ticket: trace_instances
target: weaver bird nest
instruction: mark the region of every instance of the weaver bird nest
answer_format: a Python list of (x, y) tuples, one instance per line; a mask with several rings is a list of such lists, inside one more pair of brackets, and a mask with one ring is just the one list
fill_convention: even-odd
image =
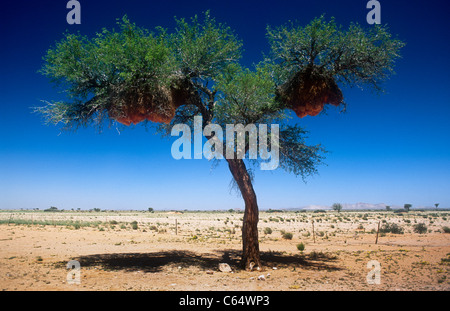
[(171, 87), (135, 88), (128, 87), (124, 90), (116, 90), (114, 93), (118, 95), (113, 97), (110, 108), (108, 112), (110, 117), (118, 122), (127, 126), (139, 123), (146, 120), (159, 123), (169, 123), (174, 118), (176, 109), (181, 106), (187, 104), (192, 104), (198, 96), (191, 81), (187, 79), (177, 79)]
[(320, 73), (316, 70), (308, 68), (295, 74), (288, 82), (281, 86), (278, 93), (281, 100), (286, 106), (288, 108), (293, 110), (300, 119), (308, 115), (312, 116), (316, 116), (324, 109), (324, 105), (327, 104), (338, 106), (343, 103), (343, 94), (333, 78)]

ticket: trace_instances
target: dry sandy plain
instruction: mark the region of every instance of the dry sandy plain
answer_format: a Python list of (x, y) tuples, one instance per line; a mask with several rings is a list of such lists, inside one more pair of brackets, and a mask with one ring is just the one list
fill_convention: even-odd
[[(251, 272), (240, 270), (239, 263), (241, 244), (240, 231), (243, 214), (238, 212), (110, 212), (62, 212), (0, 211), (0, 289), (8, 291), (43, 290), (48, 291), (148, 290), (210, 291), (300, 291), (304, 290), (397, 291), (423, 290), (428, 291), (450, 291), (450, 234), (443, 231), (450, 226), (450, 211), (413, 211), (401, 214), (383, 211), (303, 212), (260, 212), (260, 248), (264, 270)], [(66, 265), (72, 259), (80, 262), (80, 284), (70, 284)], [(380, 284), (368, 284), (367, 277), (371, 270), (366, 266), (372, 259), (380, 263)], [(378, 222), (382, 225), (395, 223), (404, 230), (403, 234), (381, 233), (375, 245)], [(218, 263), (228, 263), (234, 271), (230, 273), (219, 272)], [(426, 233), (415, 233), (413, 228), (423, 222), (427, 228)], [(282, 232), (292, 233), (292, 239), (282, 238)], [(299, 243), (306, 245), (302, 253), (296, 248)], [(312, 220), (314, 220), (314, 236), (312, 232)], [(264, 280), (257, 279), (264, 274)]]

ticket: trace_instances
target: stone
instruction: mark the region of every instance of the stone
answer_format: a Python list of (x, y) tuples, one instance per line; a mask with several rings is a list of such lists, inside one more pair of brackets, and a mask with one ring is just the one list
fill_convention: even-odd
[(232, 270), (230, 266), (226, 263), (219, 263), (219, 271), (223, 272), (228, 273), (232, 272)]

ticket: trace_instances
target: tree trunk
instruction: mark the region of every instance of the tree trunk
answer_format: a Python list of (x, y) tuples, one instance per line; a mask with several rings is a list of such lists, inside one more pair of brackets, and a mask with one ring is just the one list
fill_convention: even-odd
[(249, 270), (261, 268), (259, 247), (258, 234), (258, 226), (259, 215), (256, 195), (253, 188), (251, 179), (244, 162), (242, 159), (228, 159), (227, 161), (231, 172), (239, 188), (245, 203), (245, 210), (242, 229), (242, 240), (243, 244), (242, 265), (244, 269)]

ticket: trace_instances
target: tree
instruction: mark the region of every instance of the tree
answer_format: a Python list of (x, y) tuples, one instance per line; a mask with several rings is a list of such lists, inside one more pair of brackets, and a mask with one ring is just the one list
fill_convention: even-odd
[(436, 208), (437, 211), (439, 204), (440, 203), (436, 203), (434, 204)]
[(391, 211), (392, 210), (390, 206), (388, 204), (386, 207), (386, 211)]
[(334, 203), (332, 206), (333, 210), (337, 211), (339, 213), (342, 209), (342, 205), (339, 203)]
[(409, 212), (411, 207), (412, 207), (412, 204), (404, 204), (404, 209), (408, 212)]
[[(377, 25), (367, 30), (353, 23), (346, 31), (336, 25), (333, 19), (328, 23), (322, 16), (304, 27), (292, 24), (266, 30), (272, 53), (252, 68), (245, 68), (240, 63), (242, 43), (228, 26), (217, 22), (206, 12), (202, 21), (196, 16), (189, 21), (176, 19), (177, 26), (173, 34), (160, 27), (151, 32), (135, 25), (125, 17), (118, 21), (119, 31), (104, 29), (93, 38), (68, 33), (47, 52), (41, 72), (66, 91), (68, 101), (50, 102), (36, 109), (52, 124), (62, 123), (64, 129), (75, 130), (81, 127), (96, 126), (100, 131), (105, 124), (113, 125), (117, 122), (127, 125), (141, 123), (154, 126), (155, 130), (163, 134), (170, 134), (174, 126), (181, 123), (192, 127), (196, 116), (201, 116), (203, 128), (213, 125), (240, 124), (244, 126), (279, 124), (279, 133), (268, 130), (267, 148), (279, 148), (279, 167), (302, 178), (315, 174), (318, 166), (323, 162), (325, 151), (321, 145), (306, 145), (306, 131), (295, 122), (289, 122), (289, 109), (294, 110), (299, 117), (318, 114), (326, 104), (344, 105), (342, 93), (338, 85), (357, 86), (368, 85), (379, 91), (382, 83), (393, 71), (393, 64), (403, 43), (391, 37), (386, 27)], [(261, 267), (258, 238), (258, 202), (253, 186), (253, 170), (248, 165), (262, 164), (262, 159), (249, 159), (250, 134), (246, 132), (244, 148), (238, 148), (233, 137), (222, 151), (216, 150), (226, 160), (236, 186), (242, 196), (245, 206), (242, 230), (243, 251), (242, 264), (246, 269)], [(205, 135), (208, 140), (218, 136)], [(278, 134), (278, 141), (270, 139)]]

